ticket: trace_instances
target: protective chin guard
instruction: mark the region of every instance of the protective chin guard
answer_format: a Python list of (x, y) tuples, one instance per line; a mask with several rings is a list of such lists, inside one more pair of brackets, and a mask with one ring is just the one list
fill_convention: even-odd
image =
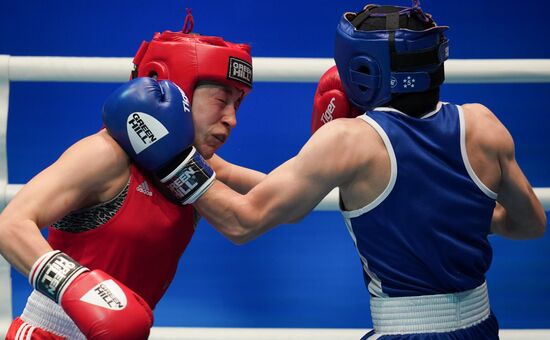
[(422, 92), (442, 84), (444, 80), (443, 62), (448, 59), (448, 40), (443, 34), (449, 27), (435, 25), (428, 29), (420, 31), (399, 28), (399, 15), (419, 15), (424, 20), (433, 21), (430, 15), (424, 13), (417, 7), (410, 8), (402, 7), (399, 12), (370, 14), (369, 11), (380, 6), (374, 5), (368, 5), (360, 15), (386, 16), (386, 30), (360, 31), (353, 26), (352, 21), (358, 14), (349, 12), (344, 14), (337, 28), (335, 43), (335, 61), (347, 96), (354, 105), (366, 111), (388, 102), (394, 93)]
[(252, 89), (252, 61), (250, 53), (250, 46), (246, 44), (237, 44), (225, 41), (222, 37), (208, 36), (203, 36), (196, 34), (179, 32), (166, 31), (162, 33), (156, 33), (150, 42), (144, 41), (141, 45), (133, 60), (135, 66), (132, 75), (132, 79), (138, 77), (156, 76), (160, 80), (171, 80), (179, 86), (192, 102), (193, 92), (199, 81), (211, 82), (223, 85), (236, 87), (242, 91), (243, 97)]

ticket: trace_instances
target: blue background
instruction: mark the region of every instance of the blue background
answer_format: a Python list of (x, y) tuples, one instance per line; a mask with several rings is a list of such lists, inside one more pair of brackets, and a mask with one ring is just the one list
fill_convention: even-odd
[[(182, 259), (178, 273), (170, 289), (155, 311), (156, 326), (289, 327), (371, 327), (368, 309), (368, 295), (364, 287), (359, 260), (344, 224), (337, 212), (314, 212), (298, 224), (281, 226), (245, 246), (234, 246), (203, 222)], [(331, 57), (334, 30), (341, 14), (346, 10), (355, 11), (365, 4), (360, 1), (245, 1), (153, 1), (133, 0), (85, 2), (79, 1), (31, 1), (4, 1), (0, 13), (0, 54), (19, 56), (77, 56), (132, 57), (142, 40), (149, 40), (156, 31), (181, 29), (185, 15), (185, 7), (192, 7), (195, 20), (195, 32), (207, 35), (220, 35), (228, 40), (251, 43), (254, 57)], [(100, 125), (100, 111), (103, 99), (119, 84), (52, 83), (15, 83), (11, 85), (8, 139), (9, 183), (24, 183), (58, 157), (62, 151), (77, 140), (96, 131)], [(459, 1), (422, 1), (424, 9), (433, 14), (438, 23), (450, 26), (451, 59), (484, 58), (550, 58), (548, 15), (540, 1), (526, 0), (507, 7), (503, 1)], [(316, 84), (257, 83), (238, 113), (239, 126), (219, 153), (229, 161), (268, 172), (295, 154), (308, 138), (311, 106)], [(542, 239), (520, 242), (493, 237), (494, 263), (488, 274), (491, 303), (503, 328), (550, 328), (550, 238), (548, 234)], [(508, 127), (515, 139), (518, 161), (534, 187), (550, 187), (550, 141), (548, 136), (550, 114), (546, 100), (550, 92), (550, 84), (512, 84), (464, 85), (450, 84), (443, 87), (441, 99), (457, 103), (480, 102), (490, 107)], [(22, 275), (14, 272), (14, 315), (20, 313), (30, 289)], [(410, 1), (395, 1), (394, 4), (408, 5)]]

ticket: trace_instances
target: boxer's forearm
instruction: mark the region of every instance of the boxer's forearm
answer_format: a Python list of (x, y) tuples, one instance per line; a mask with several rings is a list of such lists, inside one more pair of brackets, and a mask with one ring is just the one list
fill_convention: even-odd
[(36, 224), (29, 220), (13, 221), (0, 219), (0, 254), (23, 275), (27, 276), (34, 262), (43, 254), (52, 250), (52, 249), (41, 234)]
[(259, 236), (267, 228), (263, 224), (258, 210), (242, 195), (234, 191), (221, 182), (217, 180), (212, 186), (194, 205), (201, 215), (223, 235), (236, 244), (243, 244)]
[(237, 192), (245, 195), (249, 191), (266, 177), (266, 174), (261, 172), (234, 164), (228, 162), (216, 155), (215, 155), (208, 161), (216, 173), (216, 178)]
[(305, 176), (301, 177), (295, 172), (300, 171), (303, 167), (297, 165), (297, 159), (291, 159), (268, 175), (265, 179), (245, 195), (241, 195), (217, 180), (212, 186), (194, 205), (202, 216), (209, 222), (221, 233), (235, 243), (240, 244), (245, 243), (259, 236), (280, 224), (297, 222), (314, 208), (333, 187), (323, 181), (316, 181), (314, 177)]

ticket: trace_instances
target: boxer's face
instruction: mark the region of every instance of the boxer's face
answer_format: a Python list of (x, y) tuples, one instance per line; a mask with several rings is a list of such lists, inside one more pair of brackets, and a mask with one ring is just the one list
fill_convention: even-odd
[(229, 136), (231, 131), (237, 125), (236, 111), (240, 103), (241, 97), (241, 91), (236, 88), (212, 84), (200, 84), (195, 90), (193, 95), (192, 108), (193, 119), (195, 130), (195, 140), (194, 144), (204, 158), (209, 159), (219, 147), (223, 145)]

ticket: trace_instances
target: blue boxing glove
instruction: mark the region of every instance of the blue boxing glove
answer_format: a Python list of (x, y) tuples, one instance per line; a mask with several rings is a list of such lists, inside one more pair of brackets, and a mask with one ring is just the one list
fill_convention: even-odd
[(169, 80), (158, 81), (152, 78), (143, 78), (133, 79), (115, 90), (107, 99), (103, 107), (103, 121), (109, 133), (125, 151), (136, 164), (155, 175), (161, 184), (180, 204), (190, 204), (200, 197), (210, 186), (214, 182), (215, 174), (193, 145), (194, 137), (194, 129), (189, 100), (180, 88)]

